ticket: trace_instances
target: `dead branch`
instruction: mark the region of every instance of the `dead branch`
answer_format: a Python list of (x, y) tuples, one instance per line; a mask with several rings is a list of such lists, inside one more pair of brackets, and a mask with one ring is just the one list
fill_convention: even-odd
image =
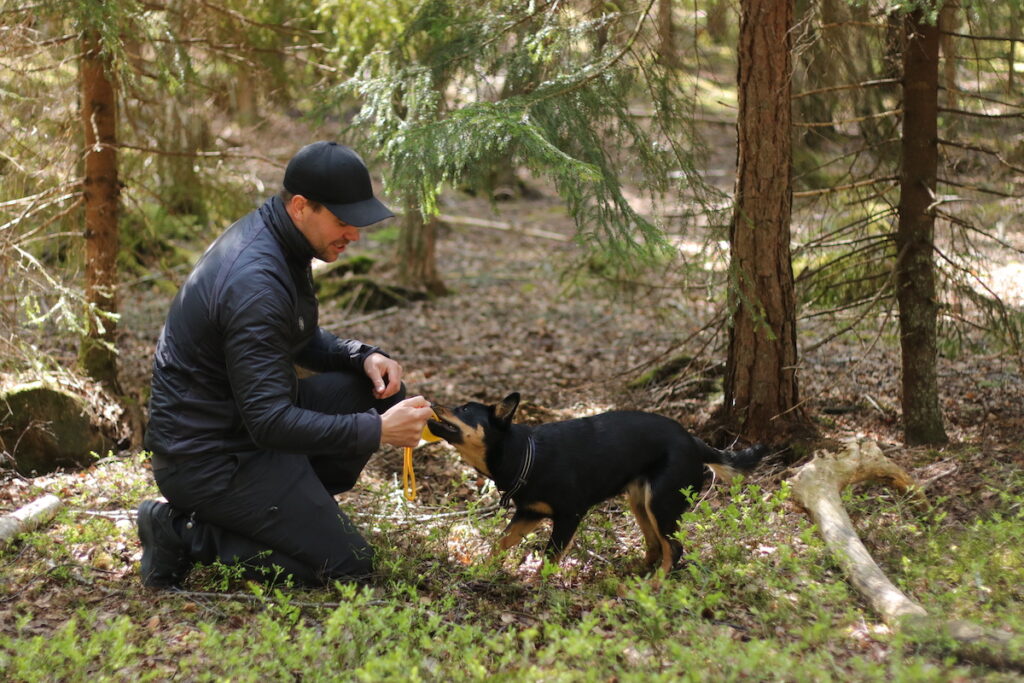
[(859, 123), (871, 120), (900, 115), (904, 112), (901, 108), (857, 117), (817, 122), (794, 122), (792, 127), (803, 128), (830, 127), (837, 125), (841, 125), (855, 123)]
[(887, 85), (892, 85), (899, 84), (902, 80), (895, 78), (890, 78), (886, 79), (880, 79), (827, 87), (805, 91), (792, 95), (792, 99), (796, 99), (844, 90), (857, 89)]
[(970, 185), (963, 183), (959, 183), (948, 178), (940, 177), (936, 181), (950, 186), (975, 191), (981, 193), (1007, 198), (1021, 198), (1024, 194), (1019, 193), (1009, 193), (981, 186)]
[(940, 145), (954, 147), (986, 154), (993, 156), (1003, 165), (1012, 170), (1018, 173), (1024, 173), (1024, 168), (1015, 165), (1006, 160), (997, 150), (978, 145), (973, 145), (951, 140), (941, 139), (937, 141)]
[(792, 192), (793, 198), (804, 198), (833, 193), (881, 183), (886, 183), (898, 181), (898, 176), (886, 176), (879, 178), (872, 178), (840, 186), (812, 190)]
[(979, 112), (953, 108), (939, 107), (938, 111), (942, 113), (948, 113), (977, 118), (994, 119), (1024, 118), (1024, 112), (991, 113)]
[(869, 480), (880, 480), (922, 499), (924, 495), (919, 485), (900, 467), (884, 456), (875, 441), (851, 439), (843, 453), (820, 452), (790, 478), (796, 500), (810, 515), (819, 528), (833, 556), (849, 578), (851, 583), (891, 627), (921, 638), (933, 639), (937, 634), (961, 658), (994, 666), (1024, 669), (1024, 655), (1011, 647), (1012, 634), (988, 629), (978, 624), (930, 616), (923, 607), (909, 598), (892, 584), (875, 562), (859, 538), (841, 501), (841, 490), (846, 486)]
[(40, 498), (8, 515), (0, 517), (0, 547), (13, 540), (16, 536), (31, 530), (51, 519), (60, 507), (62, 501), (51, 493)]
[(437, 217), (441, 222), (450, 224), (493, 229), (504, 231), (513, 231), (532, 236), (563, 242), (568, 242), (570, 238), (562, 234), (549, 231), (526, 228), (510, 223), (477, 218), (442, 214)]

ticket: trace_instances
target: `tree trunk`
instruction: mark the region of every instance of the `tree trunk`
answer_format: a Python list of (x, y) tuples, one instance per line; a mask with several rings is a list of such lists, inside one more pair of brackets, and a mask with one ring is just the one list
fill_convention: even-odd
[(708, 35), (713, 43), (718, 44), (723, 44), (727, 38), (729, 25), (729, 18), (731, 7), (729, 0), (712, 0), (709, 4), (706, 11), (706, 27)]
[(958, 108), (957, 86), (956, 82), (957, 64), (956, 38), (948, 34), (957, 30), (959, 23), (958, 11), (959, 7), (957, 3), (948, 2), (942, 7), (939, 17), (940, 44), (943, 61), (943, 86), (946, 92), (945, 103), (947, 108), (954, 109)]
[(424, 221), (417, 202), (413, 200), (406, 203), (407, 211), (401, 219), (401, 233), (397, 249), (398, 280), (401, 285), (414, 290), (425, 291), (432, 295), (440, 296), (447, 293), (447, 289), (438, 272), (436, 264), (436, 256), (437, 218), (433, 218), (428, 221)]
[(117, 118), (115, 88), (110, 76), (110, 58), (102, 52), (98, 32), (87, 31), (82, 40), (82, 55), (80, 65), (81, 113), (84, 136), (84, 169), (83, 192), (85, 211), (86, 280), (85, 285), (86, 300), (90, 307), (87, 334), (80, 350), (81, 363), (88, 374), (118, 395), (122, 393), (118, 385), (115, 342), (116, 316), (118, 309), (116, 260), (119, 248), (118, 220), (120, 187), (115, 146)]
[(659, 57), (662, 64), (671, 68), (677, 67), (679, 63), (679, 57), (675, 43), (675, 31), (673, 17), (673, 0), (658, 0), (657, 26), (660, 46)]
[(1020, 32), (1020, 20), (1021, 8), (1015, 4), (1011, 4), (1010, 9), (1009, 38), (1007, 84), (1007, 93), (1013, 95), (1015, 88), (1015, 60), (1016, 46)]
[(726, 425), (750, 440), (769, 441), (788, 434), (801, 417), (795, 409), (798, 403), (795, 304), (790, 249), (791, 187), (791, 75), (790, 30), (793, 18), (793, 3), (770, 0), (744, 0), (741, 4), (738, 80), (738, 151), (735, 208), (730, 230), (731, 274), (730, 300), (733, 316), (730, 330), (723, 411)]
[(939, 28), (922, 22), (919, 11), (905, 17), (906, 39), (904, 53), (904, 114), (902, 139), (901, 190), (896, 244), (898, 255), (896, 278), (902, 350), (902, 406), (905, 440), (909, 445), (947, 442), (938, 397), (936, 362), (936, 321), (938, 312), (933, 258), (934, 216), (931, 206), (935, 194), (938, 158), (937, 127)]

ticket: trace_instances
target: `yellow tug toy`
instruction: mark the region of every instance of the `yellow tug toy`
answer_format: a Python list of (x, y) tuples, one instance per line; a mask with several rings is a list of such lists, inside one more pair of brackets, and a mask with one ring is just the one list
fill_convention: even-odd
[[(409, 447), (404, 447), (403, 486), (405, 498), (410, 502), (415, 500), (417, 495), (416, 490), (416, 484), (412, 458), (413, 448)], [(429, 431), (428, 427), (424, 426), (421, 436), (422, 442), (435, 442), (441, 439)], [(436, 415), (432, 413), (432, 419), (437, 419)]]

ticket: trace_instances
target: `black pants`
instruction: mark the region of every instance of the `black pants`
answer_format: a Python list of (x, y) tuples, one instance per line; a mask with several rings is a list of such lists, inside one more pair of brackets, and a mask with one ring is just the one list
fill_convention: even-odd
[[(202, 563), (244, 564), (246, 576), (272, 581), (287, 574), (302, 585), (321, 585), (335, 579), (350, 580), (367, 576), (372, 570), (373, 551), (338, 505), (333, 495), (352, 488), (373, 452), (310, 457), (302, 454), (260, 451), (226, 455), (160, 458), (153, 468), (158, 488), (181, 517), (175, 525), (195, 561)], [(372, 408), (382, 413), (404, 397), (405, 389), (389, 399), (374, 400), (367, 377), (348, 373), (327, 373), (300, 380), (299, 406), (331, 414), (366, 412)]]

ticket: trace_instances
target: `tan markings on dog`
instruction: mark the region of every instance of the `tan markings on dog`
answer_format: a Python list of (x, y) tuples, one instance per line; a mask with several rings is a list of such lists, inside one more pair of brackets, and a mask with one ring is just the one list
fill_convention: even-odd
[(486, 463), (485, 456), (484, 431), (482, 426), (471, 427), (457, 418), (447, 410), (440, 416), (458, 428), (462, 435), (462, 442), (454, 445), (455, 449), (466, 462), (488, 478), (492, 478)]
[(544, 519), (541, 518), (524, 518), (513, 521), (509, 524), (494, 550), (495, 553), (506, 550), (518, 544), (528, 534), (538, 527)]
[[(673, 558), (672, 550), (667, 538), (663, 535), (659, 529), (657, 534), (661, 552), (660, 562), (661, 568), (665, 574), (669, 573), (672, 567)], [(649, 485), (644, 487), (645, 498), (644, 501), (644, 508), (651, 523), (657, 528), (657, 520), (651, 508), (652, 490)]]
[(648, 567), (652, 567), (660, 561), (663, 550), (660, 534), (657, 529), (657, 524), (648, 514), (648, 508), (646, 502), (649, 496), (649, 486), (646, 482), (634, 481), (627, 486), (626, 490), (631, 510), (644, 537), (646, 546), (645, 563)]
[(553, 508), (547, 503), (538, 501), (525, 505), (526, 509), (536, 513), (551, 517), (554, 513)]

